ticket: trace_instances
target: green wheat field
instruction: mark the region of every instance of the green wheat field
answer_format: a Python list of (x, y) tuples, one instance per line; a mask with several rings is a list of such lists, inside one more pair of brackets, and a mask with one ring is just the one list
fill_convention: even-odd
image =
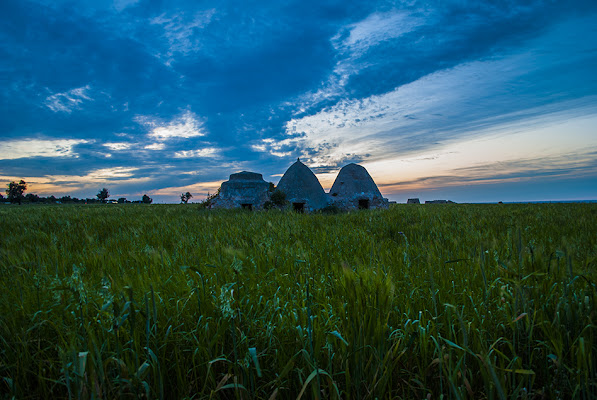
[(597, 204), (473, 205), (395, 205), (389, 210), (307, 215), (280, 211), (258, 212), (200, 210), (196, 205), (124, 205), (0, 206), (0, 398), (104, 399), (119, 398), (330, 399), (515, 399), (597, 399)]

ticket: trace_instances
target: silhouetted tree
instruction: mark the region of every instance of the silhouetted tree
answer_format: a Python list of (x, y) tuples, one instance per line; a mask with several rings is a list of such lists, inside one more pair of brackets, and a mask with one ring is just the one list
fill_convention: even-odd
[(207, 196), (205, 200), (199, 203), (199, 207), (201, 208), (205, 208), (209, 209), (213, 203), (215, 199), (219, 196), (220, 191), (219, 187), (218, 190), (213, 194), (207, 193)]
[(14, 181), (9, 183), (6, 192), (8, 200), (12, 203), (16, 203), (21, 204), (24, 197), (23, 193), (27, 189), (27, 185), (24, 180), (20, 180), (20, 182), (18, 183)]
[(127, 202), (127, 199), (124, 197), (118, 198), (118, 203), (123, 204)]
[(35, 194), (30, 193), (26, 195), (25, 196), (25, 200), (31, 203), (36, 203), (41, 201), (41, 200), (39, 196)]
[(286, 199), (286, 194), (282, 191), (277, 188), (271, 189), (271, 185), (270, 188), (270, 199), (264, 203), (264, 209), (268, 210), (276, 208), (280, 209), (284, 207), (288, 203)]
[(109, 190), (106, 188), (102, 188), (98, 193), (96, 196), (101, 202), (105, 202), (105, 201), (109, 196)]
[(285, 206), (287, 202), (286, 198), (286, 194), (285, 192), (281, 190), (276, 188), (273, 192), (270, 197), (271, 202), (275, 205), (279, 207), (281, 207)]
[(183, 203), (187, 204), (189, 200), (193, 197), (191, 193), (189, 192), (185, 192), (187, 193), (181, 194), (180, 199), (181, 197), (181, 203)]
[(154, 199), (150, 198), (147, 194), (144, 194), (142, 198), (142, 202), (145, 204), (151, 204), (153, 200)]

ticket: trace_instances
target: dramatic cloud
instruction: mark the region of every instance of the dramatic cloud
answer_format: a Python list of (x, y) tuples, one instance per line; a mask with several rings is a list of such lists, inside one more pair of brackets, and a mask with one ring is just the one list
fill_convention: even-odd
[(0, 177), (31, 180), (33, 191), (93, 197), (101, 185), (109, 187), (112, 193), (137, 199), (146, 192), (159, 201), (178, 202), (178, 191), (210, 191), (231, 174), (245, 169), (262, 173), (267, 180), (276, 180), (297, 157), (310, 166), (328, 188), (341, 166), (351, 161), (364, 164), (389, 198), (401, 201), (421, 193), (463, 200), (519, 199), (546, 198), (566, 187), (572, 197), (597, 198), (597, 175), (589, 158), (596, 152), (597, 96), (597, 3), (581, 0), (565, 5), (537, 0), (520, 3), (448, 1), (438, 5), (425, 1), (391, 2), (376, 0), (359, 2), (305, 1), (200, 4), (187, 0), (164, 3), (133, 0), (92, 1), (50, 0), (0, 1), (0, 68), (4, 88), (0, 94)]
[[(535, 42), (523, 53), (514, 53), (490, 60), (469, 62), (427, 75), (415, 81), (398, 87), (386, 93), (359, 99), (342, 100), (314, 114), (292, 119), (286, 124), (287, 141), (296, 143), (303, 157), (307, 158), (316, 166), (339, 165), (350, 159), (364, 160), (369, 158), (376, 159), (434, 148), (443, 141), (451, 141), (486, 133), (487, 128), (498, 129), (509, 122), (533, 119), (534, 123), (549, 121), (561, 116), (561, 111), (584, 114), (594, 114), (597, 97), (588, 95), (572, 100), (566, 100), (562, 92), (557, 102), (543, 105), (549, 99), (540, 97), (541, 92), (529, 93), (526, 81), (531, 73), (539, 79), (546, 67), (539, 62), (543, 59), (550, 59), (549, 68), (569, 66), (573, 63), (587, 62), (593, 57), (590, 52), (596, 46), (589, 44), (577, 45), (577, 50), (564, 61), (553, 59), (551, 54), (537, 55), (545, 51), (553, 52), (563, 46), (572, 46), (580, 38), (572, 34), (564, 38), (560, 33), (560, 43), (551, 43), (553, 31), (544, 40)], [(516, 91), (520, 94), (514, 97), (511, 91)], [(588, 21), (580, 19), (581, 24)]]

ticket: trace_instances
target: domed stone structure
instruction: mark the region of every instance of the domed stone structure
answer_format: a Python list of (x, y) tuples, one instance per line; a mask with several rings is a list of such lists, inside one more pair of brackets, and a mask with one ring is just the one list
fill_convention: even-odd
[(263, 208), (265, 202), (269, 200), (269, 183), (263, 180), (262, 174), (244, 171), (239, 173), (231, 174), (229, 180), (222, 183), (220, 189), (218, 196), (213, 200), (212, 208), (232, 208), (259, 209)]
[(363, 209), (388, 208), (388, 200), (383, 197), (375, 183), (365, 168), (356, 164), (352, 163), (343, 167), (340, 171), (330, 191), (330, 197), (334, 204), (343, 209)]
[(295, 210), (300, 212), (305, 211), (314, 211), (326, 207), (329, 201), (319, 181), (312, 171), (298, 159), (295, 163), (289, 167), (279, 182), (277, 188), (286, 194), (286, 200), (290, 202), (292, 206)]

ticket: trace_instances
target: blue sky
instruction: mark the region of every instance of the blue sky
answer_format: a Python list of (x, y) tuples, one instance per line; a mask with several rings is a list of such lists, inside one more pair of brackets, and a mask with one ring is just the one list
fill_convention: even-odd
[(265, 179), (275, 183), (297, 157), (313, 169), (327, 190), (341, 166), (354, 161), (366, 167), (386, 197), (404, 203), (409, 196), (426, 200), (446, 198), (461, 202), (597, 199), (597, 4), (593, 1), (449, 1), (277, 2), (116, 0), (112, 1), (4, 0), (0, 6), (0, 180), (26, 179), (33, 193), (92, 197), (105, 186), (113, 197), (140, 198), (145, 192), (160, 202), (177, 202), (180, 193), (190, 191), (198, 201), (235, 171), (248, 170), (262, 173)]

